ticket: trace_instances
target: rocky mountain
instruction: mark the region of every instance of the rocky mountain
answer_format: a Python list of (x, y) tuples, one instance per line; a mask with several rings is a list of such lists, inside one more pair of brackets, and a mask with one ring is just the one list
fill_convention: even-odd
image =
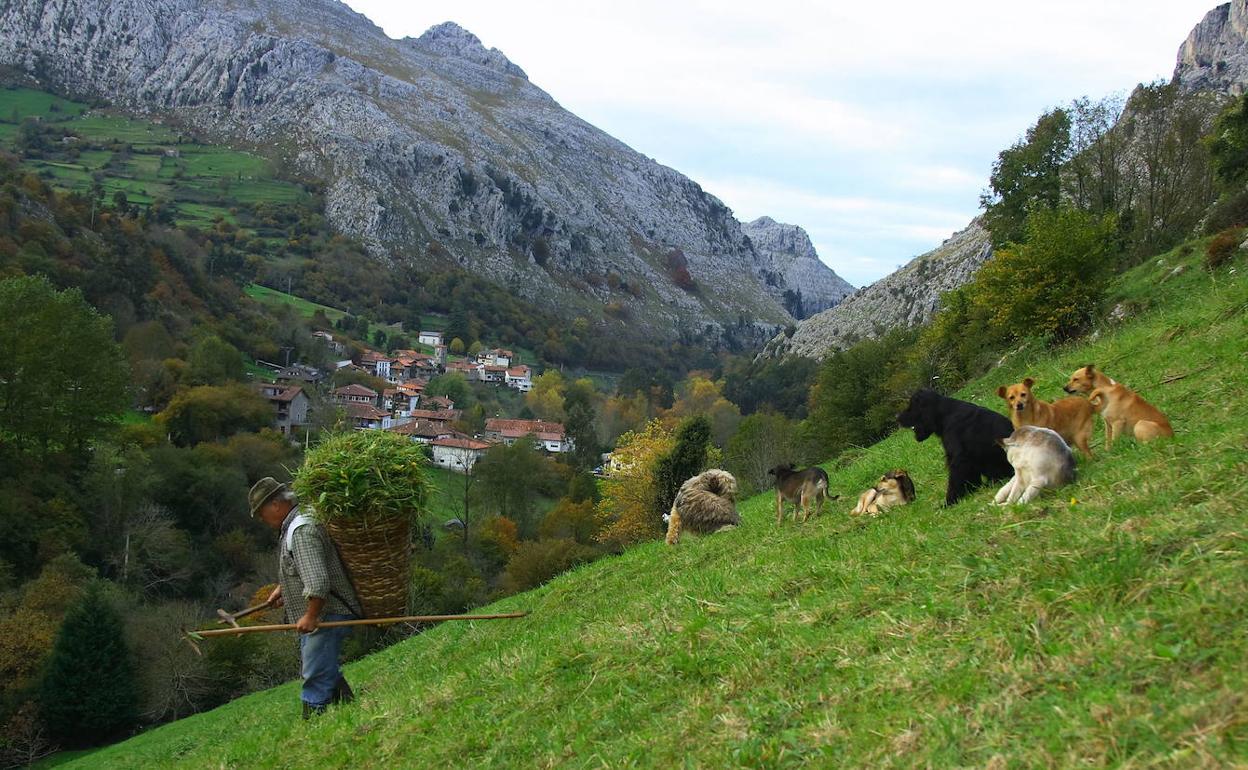
[(854, 287), (843, 279), (821, 261), (806, 231), (801, 226), (779, 223), (769, 217), (763, 216), (742, 226), (758, 254), (772, 262), (766, 274), (767, 283), (793, 316), (802, 319), (832, 307), (854, 291)]
[(298, 174), (326, 181), (327, 217), (338, 230), (361, 239), (378, 259), (462, 265), (560, 313), (636, 333), (671, 338), (680, 333), (712, 331), (743, 318), (760, 330), (773, 330), (792, 319), (781, 304), (785, 290), (802, 291), (803, 302), (828, 302), (831, 271), (800, 255), (792, 260), (757, 248), (727, 207), (680, 173), (656, 163), (565, 110), (502, 54), (451, 22), (436, 26), (417, 39), (393, 40), (363, 16), (334, 0), (13, 0), (0, 4), (0, 64), (52, 89), (184, 126), (201, 137), (269, 154)]
[(1179, 49), (1174, 78), (1187, 92), (1206, 90), (1241, 95), (1248, 81), (1248, 0), (1234, 0), (1212, 9), (1191, 32)]
[(956, 233), (935, 249), (916, 258), (892, 274), (852, 294), (836, 306), (799, 323), (792, 334), (781, 333), (768, 343), (763, 356), (796, 355), (819, 359), (836, 350), (846, 348), (862, 339), (875, 337), (892, 328), (923, 324), (937, 312), (941, 294), (969, 282), (978, 268), (992, 255), (990, 235), (977, 218), (966, 228)]
[[(978, 218), (965, 229), (953, 235), (938, 248), (911, 261), (896, 272), (867, 287), (862, 288), (831, 309), (799, 322), (795, 329), (775, 336), (765, 347), (763, 356), (798, 355), (820, 359), (835, 350), (846, 348), (861, 339), (876, 336), (892, 328), (925, 323), (939, 308), (939, 294), (967, 283), (992, 253), (989, 235)], [(1221, 95), (1241, 95), (1248, 91), (1248, 0), (1233, 0), (1210, 11), (1193, 29), (1179, 49), (1173, 79), (1186, 93), (1207, 92), (1219, 97), (1209, 103), (1210, 121), (1223, 102)], [(1129, 166), (1134, 146), (1128, 141), (1124, 154)], [(1124, 120), (1132, 117), (1129, 108)], [(1123, 173), (1133, 173), (1128, 166)]]

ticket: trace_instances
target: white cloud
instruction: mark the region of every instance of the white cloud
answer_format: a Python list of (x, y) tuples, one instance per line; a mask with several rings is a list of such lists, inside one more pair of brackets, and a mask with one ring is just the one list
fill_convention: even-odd
[(1042, 111), (1080, 96), (1130, 90), (1137, 82), (1170, 77), (1179, 44), (1216, 0), (1052, 0), (1040, 4), (1005, 0), (901, 1), (885, 4), (772, 0), (766, 3), (720, 0), (607, 2), (603, 0), (553, 0), (536, 4), (483, 0), (348, 0), (394, 37), (415, 36), (436, 23), (452, 19), (504, 53), (566, 108), (645, 153), (699, 181), (745, 218), (766, 214), (807, 228), (825, 260), (856, 283), (872, 281), (913, 256), (933, 247), (977, 213), (979, 196), (996, 153), (1020, 137)]

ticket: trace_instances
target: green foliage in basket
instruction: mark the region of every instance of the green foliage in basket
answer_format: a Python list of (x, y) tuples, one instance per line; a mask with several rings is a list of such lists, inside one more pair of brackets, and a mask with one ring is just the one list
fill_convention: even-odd
[(379, 430), (367, 430), (332, 435), (308, 451), (304, 465), (294, 473), (293, 486), (300, 499), (314, 505), (316, 518), (323, 522), (350, 520), (364, 521), (403, 516), (416, 522), (426, 510), (431, 488), (421, 447), (405, 437)]

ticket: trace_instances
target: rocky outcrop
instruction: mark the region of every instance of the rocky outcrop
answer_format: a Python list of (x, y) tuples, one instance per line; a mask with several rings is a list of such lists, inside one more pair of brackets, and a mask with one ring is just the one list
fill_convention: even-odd
[(761, 257), (771, 262), (763, 275), (767, 284), (795, 318), (804, 319), (834, 306), (854, 291), (854, 287), (843, 279), (821, 261), (806, 231), (799, 226), (780, 223), (769, 217), (764, 216), (743, 225), (744, 231)]
[(876, 337), (894, 328), (915, 326), (929, 321), (938, 310), (941, 294), (968, 283), (979, 268), (992, 255), (990, 235), (977, 218), (965, 229), (956, 233), (937, 248), (916, 258), (902, 268), (877, 282), (858, 290), (835, 307), (799, 323), (791, 335), (783, 332), (768, 343), (763, 356), (796, 355), (819, 359), (863, 339)]
[(727, 207), (682, 174), (658, 164), (564, 110), (501, 53), (452, 23), (442, 24), (416, 39), (392, 40), (365, 18), (335, 0), (13, 0), (0, 5), (0, 64), (26, 73), (45, 87), (183, 124), (206, 139), (250, 148), (274, 157), (298, 173), (326, 181), (326, 215), (335, 227), (362, 240), (379, 259), (464, 266), (558, 312), (633, 333), (667, 337), (715, 329), (743, 318), (769, 333), (791, 319), (779, 299), (788, 285), (768, 285), (774, 259), (759, 254)]
[(1237, 96), (1243, 93), (1248, 82), (1248, 0), (1234, 0), (1210, 11), (1192, 31), (1179, 49), (1174, 78), (1187, 92), (1204, 90), (1222, 92)]

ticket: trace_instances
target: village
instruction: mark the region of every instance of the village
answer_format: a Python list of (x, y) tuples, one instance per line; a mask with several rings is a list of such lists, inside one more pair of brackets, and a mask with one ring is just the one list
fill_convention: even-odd
[[(392, 385), (379, 391), (356, 382), (328, 389), (331, 372), (297, 363), (286, 366), (267, 365), (274, 370), (273, 382), (259, 382), (255, 386), (274, 408), (273, 428), (293, 441), (311, 424), (311, 411), (316, 396), (321, 396), (339, 412), (340, 424), (355, 430), (388, 430), (427, 447), (431, 461), (440, 467), (462, 473), (470, 472), (474, 464), (490, 447), (499, 444), (511, 445), (527, 436), (537, 448), (551, 455), (570, 452), (575, 448), (562, 423), (497, 416), (485, 419), (484, 430), (470, 435), (459, 428), (463, 413), (448, 396), (424, 394), (431, 379), (449, 373), (458, 373), (468, 382), (510, 388), (524, 395), (533, 388), (533, 372), (513, 351), (499, 348), (481, 350), (473, 356), (451, 360), (441, 331), (420, 331), (417, 343), (434, 351), (430, 353), (401, 348), (388, 354), (369, 349), (334, 363), (335, 372), (359, 372)], [(348, 348), (328, 331), (319, 330), (311, 333), (335, 353), (344, 354)]]

